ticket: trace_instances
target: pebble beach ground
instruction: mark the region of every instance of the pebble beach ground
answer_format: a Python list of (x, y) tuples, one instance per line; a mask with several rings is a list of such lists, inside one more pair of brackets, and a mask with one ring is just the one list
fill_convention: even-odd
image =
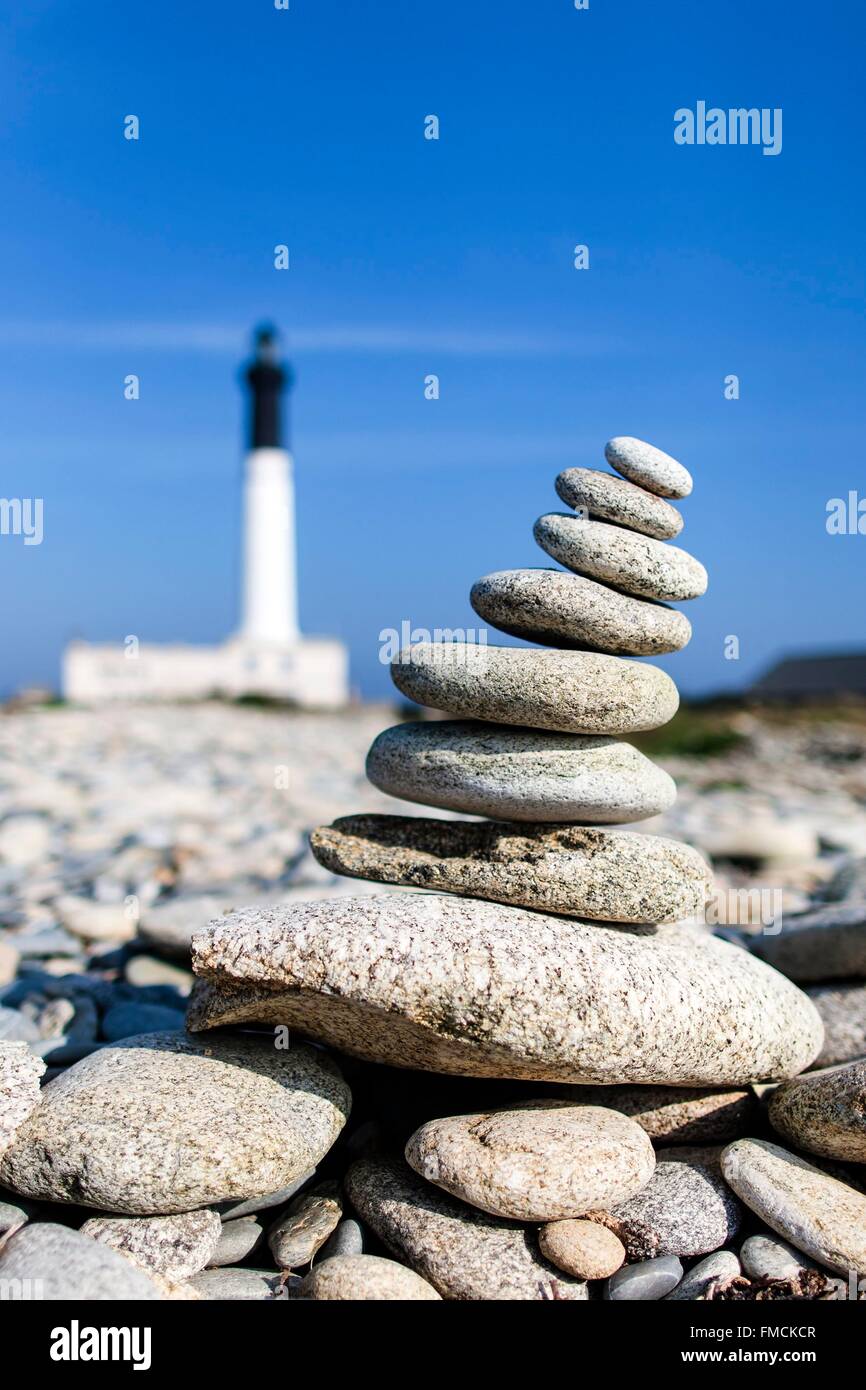
[[(713, 860), (717, 933), (771, 961), (787, 941), (801, 942), (790, 970), (825, 1021), (823, 1051), (805, 1074), (782, 1085), (568, 1085), (400, 1068), (292, 1040), (284, 1051), (268, 1024), (183, 1036), (194, 934), (229, 911), (337, 898), (359, 919), (349, 900), (392, 892), (397, 932), (407, 890), (334, 875), (309, 850), (310, 831), (350, 812), (454, 819), (449, 813), (393, 800), (364, 779), (366, 749), (395, 719), (395, 708), (369, 705), (331, 716), (208, 703), (199, 705), (15, 711), (0, 718), (0, 1146), (0, 1279), (42, 1279), (44, 1297), (230, 1299), (746, 1298), (847, 1297), (866, 1271), (866, 1130), (844, 1115), (862, 1115), (866, 1042), (866, 725), (858, 713), (826, 719), (742, 710), (678, 715), (652, 756), (679, 784), (678, 802), (640, 827), (689, 841)], [(504, 1180), (498, 1151), (520, 1154), (536, 1184)], [(785, 905), (781, 932), (761, 925), (761, 903), (777, 893)], [(108, 1095), (118, 1127), (114, 1148), (101, 1127)], [(243, 980), (220, 1006), (243, 1010)], [(816, 1066), (843, 1064), (824, 1081)], [(459, 908), (464, 898), (427, 898)], [(581, 1153), (577, 1188), (570, 1158)], [(183, 1153), (181, 1171), (164, 1156)]]

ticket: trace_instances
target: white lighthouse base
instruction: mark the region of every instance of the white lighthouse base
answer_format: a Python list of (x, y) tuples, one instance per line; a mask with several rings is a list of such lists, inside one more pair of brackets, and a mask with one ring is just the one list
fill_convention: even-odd
[(134, 638), (119, 644), (70, 643), (64, 651), (62, 667), (62, 689), (65, 700), (85, 704), (139, 700), (194, 700), (213, 697), (234, 698), (253, 696), (277, 700), (305, 709), (338, 709), (348, 703), (348, 650), (337, 639), (306, 637), (289, 644), (258, 642), (237, 638), (215, 647), (184, 645), (139, 644)]

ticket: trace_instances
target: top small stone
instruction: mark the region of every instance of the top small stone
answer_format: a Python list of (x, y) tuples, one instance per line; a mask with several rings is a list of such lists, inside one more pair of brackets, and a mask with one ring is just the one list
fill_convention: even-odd
[(687, 497), (692, 491), (693, 483), (691, 475), (677, 460), (650, 444), (633, 437), (623, 436), (611, 439), (605, 446), (605, 456), (609, 464), (625, 478), (659, 496), (677, 498)]

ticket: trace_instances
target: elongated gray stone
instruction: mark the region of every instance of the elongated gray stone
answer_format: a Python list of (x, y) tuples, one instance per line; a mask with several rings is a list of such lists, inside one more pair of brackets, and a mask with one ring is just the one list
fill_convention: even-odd
[(847, 1161), (866, 1163), (866, 1060), (826, 1070), (811, 1073), (788, 1082), (772, 1093), (769, 1103), (769, 1119), (776, 1131), (797, 1147), (822, 1156)]
[(659, 668), (611, 656), (592, 653), (498, 647), (480, 644), (419, 643), (403, 650), (391, 667), (392, 680), (401, 692), (419, 703), (452, 712), (463, 717), (583, 734), (619, 734), (659, 727), (675, 715), (680, 700), (674, 682)]
[(494, 1215), (529, 1222), (553, 1222), (579, 1217), (592, 1208), (614, 1204), (637, 1194), (650, 1180), (656, 1163), (651, 1141), (640, 1127), (617, 1111), (554, 1100), (540, 1100), (493, 1112), (483, 1112), (431, 1120), (409, 1138), (405, 1155), (408, 1163), (420, 1176), (458, 1198)]
[(710, 868), (698, 851), (683, 843), (657, 836), (580, 827), (489, 822), (477, 823), (370, 815), (345, 817), (312, 833), (311, 844), (318, 861), (334, 872), (375, 881), (442, 891), (576, 917), (625, 923), (674, 922), (701, 914), (710, 895), (712, 883)]
[(667, 453), (644, 441), (631, 436), (620, 436), (611, 439), (605, 446), (605, 456), (608, 462), (616, 471), (636, 484), (662, 497), (683, 498), (691, 493), (693, 485), (691, 476), (684, 466)]
[(427, 1280), (446, 1300), (506, 1300), (539, 1301), (551, 1297), (584, 1302), (588, 1297), (586, 1284), (558, 1271), (541, 1256), (534, 1234), (518, 1223), (493, 1217), (457, 1201), (418, 1178), (407, 1165), (393, 1161), (360, 1160), (350, 1167), (346, 1180), (346, 1193), (360, 1216), (390, 1250)]
[(813, 1264), (786, 1242), (777, 1237), (757, 1234), (748, 1238), (741, 1247), (740, 1256), (744, 1273), (752, 1278), (791, 1279), (798, 1277), (806, 1268), (814, 1268)]
[(605, 823), (621, 824), (640, 820), (669, 809), (677, 796), (674, 780), (630, 744), (597, 736), (583, 736), (466, 721), (407, 722), (381, 732), (369, 750), (366, 766), (367, 778), (382, 791), (405, 800), (505, 821)]
[(839, 979), (863, 979), (866, 975), (866, 902), (819, 907), (794, 917), (786, 917), (782, 930), (776, 935), (765, 935), (755, 938), (753, 949), (767, 962), (794, 980), (811, 983)]
[(195, 1030), (250, 1021), (287, 1024), (356, 1056), (393, 1065), (455, 1074), (536, 1080), (625, 1084), (733, 1085), (794, 1074), (807, 1066), (821, 1046), (822, 1026), (811, 1002), (794, 986), (739, 947), (665, 927), (657, 934), (576, 922), (520, 909), (443, 895), (394, 892), (233, 914), (193, 941), (194, 969), (207, 983), (195, 988), (188, 1021)]
[(562, 501), (576, 510), (585, 512), (589, 517), (605, 520), (661, 540), (674, 539), (682, 529), (683, 519), (679, 511), (658, 496), (621, 477), (599, 470), (572, 468), (559, 473), (555, 481), (556, 490)]
[(183, 1034), (151, 1034), (122, 1041), (79, 1062), (45, 1087), (39, 1107), (21, 1127), (0, 1166), (0, 1179), (15, 1192), (133, 1215), (167, 1214), (276, 1189), (309, 1170), (331, 1147), (347, 1118), (350, 1101), (348, 1089), (333, 1062), (321, 1052), (300, 1045), (280, 1051), (269, 1038), (229, 1037), (199, 1039)]
[(554, 569), (528, 568), (495, 572), (482, 577), (473, 586), (469, 597), (474, 610), (488, 623), (506, 633), (555, 648), (584, 649), (617, 655), (652, 656), (680, 650), (691, 640), (692, 626), (685, 614), (662, 604), (636, 598), (587, 577)]
[(656, 1301), (670, 1296), (671, 1291), (675, 1289), (683, 1277), (683, 1267), (676, 1255), (661, 1256), (625, 1266), (610, 1278), (605, 1289), (604, 1297), (612, 1301)]
[(762, 1140), (749, 1138), (735, 1141), (722, 1153), (722, 1170), (724, 1178), (742, 1200), (765, 1224), (818, 1263), (846, 1277), (853, 1271), (861, 1276), (866, 1275), (866, 1196), (777, 1145)]
[(535, 524), (534, 536), (539, 546), (568, 569), (641, 598), (664, 601), (683, 601), (701, 596), (707, 588), (707, 573), (699, 561), (680, 548), (599, 521), (583, 520), (571, 515), (552, 513), (540, 517)]

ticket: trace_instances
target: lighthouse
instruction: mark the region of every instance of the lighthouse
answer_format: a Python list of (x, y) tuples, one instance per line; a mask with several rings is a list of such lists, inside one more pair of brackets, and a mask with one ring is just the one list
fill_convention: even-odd
[(291, 372), (278, 362), (275, 331), (269, 326), (259, 328), (255, 337), (255, 357), (244, 373), (250, 392), (249, 425), (249, 449), (245, 460), (243, 494), (243, 607), (240, 637), (244, 642), (289, 645), (297, 642), (299, 635), (297, 607), (293, 465), (289, 450), (284, 447), (283, 396), (291, 387)]
[[(348, 652), (337, 638), (301, 635), (298, 614), (293, 462), (287, 443), (285, 403), (292, 385), (292, 373), (279, 359), (276, 330), (264, 325), (254, 334), (254, 353), (241, 374), (248, 393), (239, 533), (242, 554), (239, 626), (232, 637), (217, 646), (151, 643), (136, 634), (118, 634), (115, 640), (98, 644), (78, 641), (68, 644), (63, 657), (63, 693), (69, 701), (85, 704), (124, 700), (183, 700), (258, 697), (308, 709), (337, 710), (348, 701)], [(165, 614), (166, 628), (171, 626), (171, 614)]]

